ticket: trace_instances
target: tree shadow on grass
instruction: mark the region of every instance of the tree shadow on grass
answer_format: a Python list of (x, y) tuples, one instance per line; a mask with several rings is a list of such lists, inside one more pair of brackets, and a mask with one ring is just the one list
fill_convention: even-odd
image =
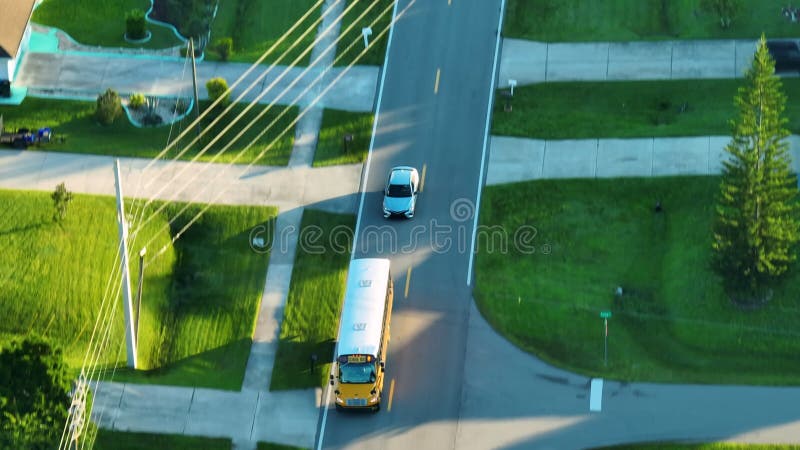
[[(280, 339), (274, 365), (270, 386), (270, 391), (320, 387), (327, 382), (328, 368), (330, 363), (333, 359), (333, 353), (336, 342), (332, 339), (315, 342), (299, 342), (294, 340), (296, 336)], [(312, 355), (316, 355), (316, 362), (312, 364)]]
[[(113, 381), (141, 383), (146, 384), (158, 384), (201, 387), (235, 390), (241, 389), (252, 339), (246, 338), (233, 341), (225, 345), (184, 358), (155, 369), (143, 371), (126, 368), (117, 368)], [(105, 376), (110, 377), (109, 371), (113, 369), (113, 365), (109, 365), (103, 368)]]
[(31, 223), (24, 225), (17, 226), (13, 228), (5, 230), (0, 230), (0, 236), (11, 235), (20, 233), (24, 233), (30, 231), (35, 230), (49, 224), (58, 225), (58, 222), (51, 220), (42, 220), (37, 223)]

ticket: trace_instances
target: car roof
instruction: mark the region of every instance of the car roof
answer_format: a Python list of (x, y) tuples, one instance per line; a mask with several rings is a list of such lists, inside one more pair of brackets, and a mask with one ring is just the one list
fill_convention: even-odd
[(397, 167), (392, 169), (389, 178), (389, 184), (410, 184), (411, 180), (411, 174), (413, 169), (408, 167)]

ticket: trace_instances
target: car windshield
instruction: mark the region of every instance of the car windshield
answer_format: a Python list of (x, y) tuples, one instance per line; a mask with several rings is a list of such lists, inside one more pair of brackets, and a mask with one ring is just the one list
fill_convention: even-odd
[(388, 188), (387, 196), (392, 197), (408, 197), (412, 196), (412, 191), (410, 185), (400, 184), (390, 184)]
[(376, 379), (375, 367), (375, 363), (347, 363), (340, 366), (340, 381), (343, 383), (374, 383)]

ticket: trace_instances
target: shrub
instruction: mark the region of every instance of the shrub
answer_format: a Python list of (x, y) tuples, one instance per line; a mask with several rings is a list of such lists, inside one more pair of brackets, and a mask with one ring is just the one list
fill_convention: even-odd
[(218, 54), (223, 61), (227, 61), (233, 52), (233, 39), (229, 37), (224, 37), (216, 40), (214, 44), (213, 48)]
[(73, 199), (73, 193), (67, 190), (64, 181), (57, 186), (51, 196), (54, 203), (55, 212), (53, 218), (56, 221), (61, 221), (66, 217), (68, 205)]
[(228, 90), (228, 86), (226, 80), (220, 77), (216, 77), (211, 79), (206, 83), (206, 87), (210, 101), (215, 101), (221, 97), (222, 99), (221, 104), (224, 105), (230, 103), (230, 92), (225, 92)]
[(129, 101), (129, 107), (133, 109), (140, 109), (145, 103), (145, 97), (143, 94), (139, 93), (135, 93), (130, 96)]
[(141, 9), (133, 9), (126, 14), (126, 37), (130, 39), (137, 40), (145, 38), (147, 34), (145, 14)]
[(103, 125), (109, 125), (113, 123), (116, 118), (121, 112), (122, 108), (120, 98), (116, 91), (109, 88), (106, 92), (98, 96), (97, 102), (97, 106), (95, 114), (96, 119)]
[(742, 6), (740, 0), (701, 0), (700, 4), (702, 10), (717, 15), (719, 19), (721, 28), (726, 29), (730, 27), (733, 21), (741, 10)]

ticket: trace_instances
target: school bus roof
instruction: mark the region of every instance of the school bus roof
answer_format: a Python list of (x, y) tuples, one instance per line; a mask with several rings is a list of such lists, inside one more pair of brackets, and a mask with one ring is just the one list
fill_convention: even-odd
[(388, 259), (367, 258), (352, 260), (349, 269), (340, 323), (337, 356), (352, 354), (368, 354), (376, 356), (379, 351), (383, 320), (385, 309), (387, 288), (390, 275), (390, 263)]

